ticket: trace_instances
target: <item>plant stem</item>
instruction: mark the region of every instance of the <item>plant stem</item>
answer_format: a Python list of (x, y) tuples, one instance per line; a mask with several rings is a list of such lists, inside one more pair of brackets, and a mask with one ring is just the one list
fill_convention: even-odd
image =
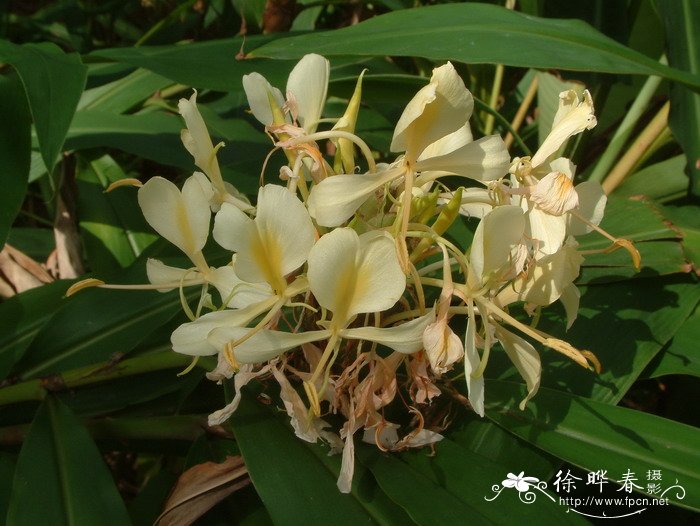
[[(493, 84), (488, 106), (495, 111), (497, 111), (497, 105), (500, 94), (504, 70), (504, 66), (499, 63), (496, 67)], [(493, 130), (495, 121), (493, 113), (489, 113), (486, 117), (484, 128), (484, 135), (490, 135)]]
[[(650, 76), (644, 84), (620, 125), (613, 136), (608, 146), (596, 165), (588, 180), (601, 182), (606, 176), (632, 132), (636, 124), (646, 110), (662, 79), (657, 76)], [(662, 64), (668, 64), (664, 54), (659, 61)]]
[[(181, 440), (192, 441), (199, 437), (203, 432), (210, 432), (216, 434), (225, 434), (223, 430), (208, 427), (206, 415), (176, 415), (172, 416), (125, 417), (115, 418), (104, 418), (88, 420), (83, 423), (93, 438), (99, 440)], [(30, 424), (23, 424), (0, 428), (0, 445), (7, 446), (22, 444), (30, 428)]]
[(133, 376), (150, 372), (187, 366), (191, 360), (190, 356), (181, 355), (166, 349), (166, 351), (155, 352), (132, 358), (117, 363), (109, 362), (82, 367), (63, 373), (26, 381), (0, 389), (0, 406), (33, 400), (43, 400), (48, 393), (99, 383), (119, 378)]
[(622, 183), (624, 179), (656, 139), (664, 130), (668, 124), (668, 119), (670, 102), (666, 102), (661, 109), (634, 142), (605, 179), (602, 184), (605, 193), (609, 194)]
[[(529, 108), (537, 93), (538, 83), (538, 76), (535, 74), (521, 103), (511, 124), (511, 129), (517, 131), (523, 122)], [(504, 140), (507, 148), (510, 148), (514, 140), (514, 136), (509, 130)]]

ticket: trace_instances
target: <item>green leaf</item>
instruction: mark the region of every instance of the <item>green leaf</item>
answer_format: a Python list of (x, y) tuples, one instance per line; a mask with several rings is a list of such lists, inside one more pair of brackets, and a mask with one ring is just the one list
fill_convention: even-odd
[(685, 374), (700, 377), (700, 351), (698, 347), (698, 341), (700, 341), (700, 310), (696, 310), (693, 315), (687, 318), (666, 348), (658, 354), (647, 370), (646, 376), (653, 378), (666, 375), (677, 374)]
[(564, 332), (562, 319), (554, 316), (556, 308), (543, 312), (543, 322), (538, 328), (564, 339), (579, 349), (588, 349), (596, 355), (602, 366), (602, 373), (598, 375), (582, 368), (549, 348), (542, 352), (543, 370), (542, 385), (612, 404), (619, 402), (658, 352), (676, 333), (700, 300), (700, 288), (694, 280), (685, 274), (661, 279), (657, 278), (643, 279), (582, 288), (579, 316), (569, 331)]
[(69, 285), (67, 281), (59, 281), (26, 291), (0, 303), (0, 378), (6, 378), (14, 364), (19, 360), (37, 333), (53, 314), (63, 305), (62, 299)]
[(644, 196), (663, 202), (686, 196), (689, 183), (688, 177), (684, 172), (687, 162), (685, 155), (678, 155), (660, 162), (650, 165), (634, 173), (625, 179), (621, 185), (615, 189), (615, 195), (619, 197)]
[[(672, 66), (688, 71), (696, 75), (700, 73), (700, 3), (694, 0), (671, 0), (657, 4), (666, 30), (669, 62)], [(700, 197), (700, 145), (700, 94), (694, 93), (683, 86), (675, 84), (671, 86), (671, 104), (669, 123), (674, 136), (682, 146), (688, 160), (686, 172), (691, 176), (691, 192)]]
[(4, 245), (10, 228), (23, 203), (26, 191), (30, 165), (31, 147), (31, 126), (29, 108), (19, 80), (16, 75), (0, 76), (0, 98), (3, 102), (0, 106), (0, 122), (4, 123), (0, 129), (0, 184), (2, 188), (0, 195), (0, 249)]
[(673, 223), (673, 227), (679, 230), (681, 235), (683, 236), (681, 242), (685, 252), (686, 257), (696, 274), (700, 276), (700, 214), (697, 206), (668, 206), (663, 209), (664, 215)]
[(0, 60), (13, 66), (22, 80), (33, 118), (44, 163), (51, 172), (62, 147), (79, 99), (85, 84), (87, 69), (81, 62), (78, 54), (65, 54), (54, 44), (27, 44), (19, 46), (0, 39)]
[(699, 429), (643, 412), (614, 406), (544, 388), (529, 403), (525, 411), (520, 411), (516, 404), (523, 398), (524, 389), (511, 382), (487, 381), (486, 392), (488, 397), (487, 416), (514, 434), (538, 447), (588, 471), (607, 470), (610, 481), (619, 480), (627, 470), (632, 470), (641, 481), (648, 470), (662, 469), (663, 489), (670, 487), (675, 479), (685, 490), (681, 499), (673, 489), (663, 495), (676, 504), (696, 510), (700, 509), (700, 451), (697, 446), (700, 441)]
[(276, 37), (267, 35), (192, 43), (174, 46), (149, 46), (134, 48), (119, 48), (94, 51), (90, 56), (116, 61), (147, 69), (181, 84), (220, 91), (243, 91), (241, 80), (243, 75), (256, 71), (263, 75), (274, 85), (283, 85), (289, 72), (293, 66), (293, 61), (286, 66), (276, 61), (245, 59), (237, 58), (241, 51), (248, 51)]
[(7, 453), (0, 453), (0, 518), (4, 518), (7, 516), (12, 488), (12, 480), (14, 476), (15, 466), (16, 462), (14, 456)]
[(10, 505), (7, 520), (8, 525), (42, 524), (82, 526), (88, 524), (115, 525), (130, 525), (128, 515), (110, 474), (101, 457), (100, 453), (89, 435), (66, 406), (49, 397), (39, 409), (21, 450), (16, 468)]
[(77, 107), (78, 111), (85, 109), (87, 110), (119, 113), (123, 113), (150, 97), (159, 90), (171, 84), (171, 80), (143, 69), (139, 69), (122, 78), (98, 87), (86, 90), (83, 94)]
[(121, 268), (125, 268), (134, 263), (143, 250), (158, 238), (149, 232), (149, 228), (139, 210), (134, 208), (135, 190), (119, 189), (109, 193), (104, 193), (110, 184), (127, 177), (111, 155), (96, 153), (90, 155), (79, 156), (76, 169), (76, 175), (78, 190), (78, 215), (83, 233), (83, 242), (91, 270), (101, 275)]
[[(155, 291), (90, 289), (60, 301), (65, 304), (38, 333), (15, 369), (23, 380), (61, 372), (73, 368), (109, 360), (120, 353), (127, 353), (150, 334), (173, 317), (181, 308), (177, 291), (161, 293)], [(119, 282), (134, 283), (146, 283), (144, 264), (138, 263), (125, 273)], [(199, 290), (185, 290), (187, 298), (199, 297)]]
[(660, 75), (686, 84), (696, 89), (700, 87), (700, 77), (675, 69), (662, 66), (655, 61), (612, 40), (581, 21), (536, 18), (493, 5), (470, 3), (432, 6), (394, 12), (372, 18), (359, 24), (333, 31), (280, 39), (261, 46), (250, 53), (253, 57), (297, 58), (312, 51), (326, 56), (349, 55), (417, 56), (435, 60), (456, 60), (467, 63), (493, 63), (519, 67), (554, 68), (622, 74)]

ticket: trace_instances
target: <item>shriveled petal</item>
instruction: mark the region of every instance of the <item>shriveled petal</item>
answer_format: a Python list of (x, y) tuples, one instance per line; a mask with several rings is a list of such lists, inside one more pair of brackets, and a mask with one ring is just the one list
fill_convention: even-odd
[(380, 312), (393, 306), (402, 295), (406, 284), (406, 279), (400, 267), (394, 241), (388, 234), (380, 232), (369, 232), (359, 237), (354, 230), (347, 228), (339, 228), (321, 237), (311, 250), (308, 261), (308, 276), (310, 288), (320, 305), (334, 313), (334, 322), (341, 327), (355, 314), (370, 312)]
[(269, 365), (263, 366), (260, 370), (254, 371), (252, 365), (243, 365), (234, 377), (234, 388), (235, 394), (233, 400), (223, 408), (209, 415), (208, 422), (209, 426), (219, 425), (228, 419), (235, 411), (240, 403), (242, 396), (241, 389), (252, 380), (267, 373), (271, 369)]
[(296, 101), (299, 123), (309, 134), (315, 131), (324, 108), (327, 94), (330, 65), (328, 60), (318, 54), (306, 54), (297, 64), (289, 75), (286, 90), (292, 93)]
[(566, 235), (566, 228), (567, 220), (566, 216), (556, 216), (548, 213), (533, 206), (527, 213), (526, 236), (535, 241), (532, 242), (536, 247), (536, 258), (545, 255), (553, 254), (559, 250), (563, 243)]
[(284, 98), (279, 89), (272, 87), (266, 79), (258, 73), (254, 72), (243, 76), (242, 83), (251, 111), (256, 119), (267, 127), (273, 124), (273, 114), (270, 105), (269, 94), (281, 109), (284, 104)]
[(434, 321), (435, 317), (432, 311), (425, 315), (398, 326), (386, 328), (366, 327), (353, 328), (344, 330), (340, 333), (343, 338), (350, 339), (355, 339), (375, 342), (390, 348), (395, 351), (404, 354), (412, 354), (419, 351), (423, 348), (423, 334), (429, 324)]
[(290, 422), (295, 432), (296, 436), (307, 442), (316, 443), (320, 437), (312, 420), (308, 418), (308, 410), (298, 393), (292, 386), (283, 371), (273, 366), (271, 369), (273, 376), (280, 386), (280, 397), (290, 418)]
[[(289, 350), (300, 346), (304, 344), (328, 338), (330, 333), (326, 330), (310, 331), (303, 333), (290, 333), (279, 331), (262, 329), (233, 349), (236, 360), (240, 363), (262, 363), (276, 357)], [(209, 333), (208, 340), (217, 350), (223, 351), (227, 343), (238, 340), (247, 334), (252, 329), (241, 327), (219, 327)]]
[[(579, 200), (579, 207), (577, 211), (580, 215), (597, 226), (601, 221), (604, 214), (607, 198), (600, 184), (594, 181), (585, 181), (576, 186), (576, 190)], [(593, 228), (576, 217), (568, 216), (568, 232), (570, 235), (577, 236), (591, 232)]]
[(163, 237), (179, 248), (190, 257), (201, 250), (207, 241), (211, 214), (208, 200), (202, 189), (201, 185), (192, 177), (188, 178), (184, 185), (181, 193), (173, 183), (161, 177), (152, 177), (138, 192), (138, 201), (147, 222)]
[(407, 157), (410, 161), (415, 161), (426, 147), (462, 127), (468, 121), (473, 109), (473, 98), (454, 68), (450, 62), (434, 70), (429, 84), (420, 90), (408, 104), (404, 110), (395, 129), (391, 147), (392, 152), (406, 151)]
[(468, 391), (469, 402), (474, 410), (479, 416), (484, 417), (484, 377), (482, 375), (475, 379), (471, 374), (479, 368), (481, 359), (476, 348), (475, 320), (470, 316), (467, 321), (467, 326), (465, 338), (465, 355), (464, 359), (465, 375)]
[(181, 136), (182, 141), (185, 147), (193, 157), (196, 165), (205, 172), (210, 173), (214, 168), (218, 174), (218, 163), (215, 168), (213, 164), (216, 160), (213, 151), (213, 145), (205, 123), (196, 105), (197, 92), (195, 90), (189, 100), (184, 98), (180, 99), (178, 105), (179, 112), (185, 121), (187, 129), (182, 131)]
[(342, 455), (341, 468), (337, 482), (337, 487), (340, 492), (346, 494), (351, 493), (351, 486), (354, 473), (354, 433), (348, 433), (345, 439)]
[(416, 163), (415, 171), (437, 171), (450, 173), (482, 181), (489, 181), (497, 179), (507, 174), (510, 163), (510, 156), (504, 143), (500, 136), (491, 135), (469, 143), (449, 153), (435, 157), (428, 157)]
[(528, 394), (520, 403), (519, 408), (523, 411), (526, 404), (536, 393), (540, 386), (541, 374), (541, 364), (539, 354), (529, 342), (496, 324), (495, 329), (496, 336), (501, 343), (508, 356), (526, 383)]
[(447, 324), (447, 320), (439, 320), (426, 327), (423, 336), (423, 344), (433, 371), (437, 374), (443, 374), (452, 368), (452, 364), (462, 358), (464, 353), (462, 343), (458, 337)]
[(269, 299), (272, 295), (272, 291), (268, 285), (259, 283), (254, 285), (241, 280), (236, 274), (233, 266), (227, 265), (213, 270), (209, 277), (209, 282), (216, 287), (220, 294), (222, 301), (227, 302), (227, 307), (239, 309)]
[(555, 115), (551, 131), (536, 153), (532, 158), (531, 163), (533, 168), (543, 163), (552, 155), (571, 137), (587, 129), (591, 129), (597, 124), (592, 99), (588, 90), (584, 91), (582, 101), (573, 89), (560, 93), (559, 109)]
[(506, 205), (495, 208), (485, 216), (477, 227), (472, 244), (470, 255), (470, 263), (476, 275), (482, 282), (486, 282), (492, 273), (496, 273), (511, 263), (511, 256), (522, 238), (525, 228), (525, 216), (519, 207), (511, 205)]
[(329, 227), (339, 226), (354, 215), (358, 208), (377, 190), (403, 174), (402, 170), (398, 168), (390, 168), (379, 172), (370, 174), (344, 174), (328, 177), (312, 188), (307, 204), (309, 212), (319, 225)]
[(551, 215), (559, 216), (575, 208), (579, 205), (579, 198), (570, 177), (562, 172), (551, 172), (541, 179), (532, 190), (530, 199), (538, 208)]

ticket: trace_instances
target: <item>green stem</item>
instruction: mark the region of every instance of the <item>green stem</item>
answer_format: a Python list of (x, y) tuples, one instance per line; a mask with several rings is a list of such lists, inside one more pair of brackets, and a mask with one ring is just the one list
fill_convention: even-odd
[(43, 400), (48, 393), (99, 383), (110, 380), (142, 374), (161, 370), (186, 367), (190, 362), (191, 357), (167, 350), (147, 354), (115, 363), (106, 362), (83, 367), (47, 377), (25, 381), (17, 384), (8, 386), (0, 389), (0, 406), (33, 400)]
[[(589, 180), (601, 182), (607, 175), (630, 136), (640, 118), (646, 111), (652, 98), (661, 82), (661, 77), (655, 76), (650, 76), (646, 81), (612, 138), (607, 148), (599, 160), (589, 178)], [(659, 60), (660, 63), (666, 65), (667, 61), (664, 54)]]
[[(503, 64), (497, 64), (495, 72), (494, 79), (489, 102), (489, 106), (492, 110), (497, 111), (497, 105), (501, 90), (504, 68)], [(494, 113), (489, 113), (486, 118), (484, 128), (484, 134), (489, 135), (492, 133), (494, 125)]]
[[(101, 440), (178, 440), (193, 441), (206, 431), (220, 433), (220, 431), (208, 428), (206, 415), (176, 415), (172, 416), (103, 418), (85, 421), (84, 425), (94, 439)], [(0, 427), (0, 445), (5, 446), (19, 445), (23, 442), (30, 428), (30, 424)]]

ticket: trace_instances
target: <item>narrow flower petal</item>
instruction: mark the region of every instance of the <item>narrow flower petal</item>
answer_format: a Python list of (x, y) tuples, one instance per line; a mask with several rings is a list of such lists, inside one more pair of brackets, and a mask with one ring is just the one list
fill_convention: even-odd
[(296, 436), (309, 443), (316, 443), (319, 438), (319, 434), (311, 419), (308, 418), (308, 410), (297, 391), (293, 388), (283, 371), (273, 366), (271, 369), (273, 376), (280, 386), (280, 396)]
[(475, 321), (471, 315), (467, 321), (467, 326), (465, 338), (465, 355), (464, 359), (465, 375), (468, 391), (468, 397), (471, 405), (474, 410), (479, 416), (484, 417), (484, 380), (483, 375), (475, 379), (472, 375), (479, 367), (481, 360), (476, 347)]
[(588, 129), (592, 129), (597, 123), (594, 113), (594, 109), (592, 99), (588, 90), (584, 91), (583, 99), (579, 100), (578, 96), (572, 89), (559, 94), (560, 99), (558, 111), (555, 115), (551, 131), (536, 153), (532, 158), (531, 163), (533, 168), (545, 162), (551, 155), (555, 154), (564, 143), (571, 137)]
[(578, 316), (578, 312), (580, 299), (580, 293), (577, 287), (572, 283), (563, 289), (559, 298), (565, 310), (567, 318), (567, 324), (566, 328), (568, 331)]
[(416, 171), (439, 171), (458, 175), (481, 181), (489, 181), (497, 179), (507, 174), (510, 162), (510, 157), (504, 142), (499, 136), (491, 135), (465, 145), (453, 151), (437, 157), (427, 157), (417, 162), (415, 167)]
[(289, 75), (286, 89), (293, 94), (297, 106), (299, 123), (309, 134), (315, 131), (325, 105), (327, 93), (330, 65), (328, 60), (318, 54), (306, 54), (297, 64)]
[(190, 257), (201, 250), (207, 241), (211, 214), (207, 198), (198, 182), (191, 177), (186, 180), (181, 193), (173, 183), (161, 177), (153, 177), (138, 190), (138, 202), (148, 223), (163, 237), (179, 248)]
[(242, 83), (251, 111), (256, 119), (267, 127), (273, 124), (273, 114), (270, 105), (269, 94), (281, 109), (284, 104), (284, 98), (279, 89), (272, 87), (266, 79), (258, 73), (254, 72), (243, 76)]
[(234, 376), (234, 390), (235, 394), (233, 400), (223, 408), (209, 415), (208, 422), (209, 426), (219, 425), (228, 419), (236, 410), (239, 405), (242, 398), (241, 390), (249, 382), (258, 377), (268, 373), (271, 365), (267, 365), (256, 371), (254, 370), (252, 365), (243, 365), (239, 371)]
[(216, 287), (220, 294), (222, 301), (227, 301), (227, 307), (231, 308), (240, 309), (260, 302), (268, 299), (273, 295), (272, 291), (268, 285), (260, 283), (256, 284), (251, 284), (240, 279), (236, 274), (233, 266), (227, 265), (213, 270), (209, 276), (209, 282)]
[(526, 232), (526, 236), (533, 240), (532, 243), (535, 247), (535, 257), (537, 258), (557, 252), (561, 248), (566, 236), (567, 217), (552, 215), (536, 207), (531, 207), (527, 214)]
[(539, 354), (529, 342), (496, 324), (495, 329), (496, 336), (501, 343), (508, 356), (526, 383), (528, 394), (520, 403), (519, 408), (523, 411), (526, 404), (536, 393), (540, 386), (541, 372), (541, 364)]
[(185, 121), (187, 128), (186, 130), (182, 130), (181, 137), (184, 146), (193, 157), (196, 165), (207, 174), (214, 179), (221, 177), (212, 142), (205, 123), (198, 109), (196, 102), (197, 94), (196, 89), (189, 100), (184, 98), (180, 99), (178, 105), (179, 112)]
[(386, 328), (368, 327), (362, 327), (346, 329), (340, 333), (343, 338), (370, 341), (375, 342), (390, 348), (395, 351), (404, 354), (412, 354), (420, 351), (423, 347), (423, 334), (430, 323), (434, 321), (435, 317), (434, 312), (432, 311), (425, 315), (398, 326)]
[(309, 212), (319, 225), (329, 227), (339, 226), (354, 215), (357, 210), (374, 192), (401, 175), (403, 171), (399, 168), (390, 168), (376, 173), (368, 174), (344, 174), (328, 177), (312, 188), (307, 204)]
[(195, 279), (200, 277), (199, 273), (180, 268), (169, 266), (158, 260), (148, 257), (146, 265), (147, 276), (150, 283), (155, 284), (170, 284), (170, 287), (159, 289), (159, 292), (166, 292), (172, 290), (179, 285), (174, 286), (171, 284), (179, 284), (185, 275), (190, 279)]
[[(300, 333), (290, 333), (279, 331), (262, 329), (233, 349), (236, 360), (240, 363), (263, 363), (301, 345), (328, 338), (330, 334), (328, 330), (311, 331)], [(208, 340), (218, 351), (223, 351), (226, 344), (238, 340), (247, 334), (252, 329), (241, 327), (227, 327), (218, 327), (209, 333)]]

